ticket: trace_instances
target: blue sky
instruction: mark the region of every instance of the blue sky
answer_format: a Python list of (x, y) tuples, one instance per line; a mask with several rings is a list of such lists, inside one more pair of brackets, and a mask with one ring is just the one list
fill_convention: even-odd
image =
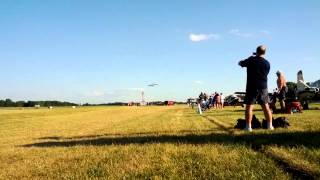
[[(211, 92), (217, 91), (229, 94), (235, 91), (245, 91), (246, 71), (237, 65), (238, 61), (251, 55), (257, 45), (264, 44), (268, 47), (267, 58), (271, 64), (271, 71), (269, 77), (269, 91), (276, 87), (275, 72), (279, 69), (283, 71), (289, 81), (296, 81), (296, 72), (302, 68), (306, 80), (313, 81), (320, 79), (320, 35), (320, 1), (316, 0), (300, 1), (296, 0), (270, 1), (207, 0), (195, 1), (182, 0), (178, 1), (122, 0), (95, 0), (91, 1), (83, 0), (1, 0), (0, 5), (0, 99), (9, 98), (16, 100), (63, 100), (67, 101), (96, 103), (120, 101), (136, 101), (140, 99), (140, 91), (144, 89), (147, 100), (184, 100), (189, 97), (197, 96), (200, 91)], [(157, 87), (147, 87), (151, 83), (159, 83)]]

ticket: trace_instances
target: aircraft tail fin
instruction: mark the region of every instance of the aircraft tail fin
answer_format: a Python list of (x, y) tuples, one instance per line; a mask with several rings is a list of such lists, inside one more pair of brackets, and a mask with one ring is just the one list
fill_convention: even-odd
[(302, 70), (300, 70), (297, 74), (297, 91), (300, 92), (305, 90), (305, 88), (310, 88), (304, 80)]

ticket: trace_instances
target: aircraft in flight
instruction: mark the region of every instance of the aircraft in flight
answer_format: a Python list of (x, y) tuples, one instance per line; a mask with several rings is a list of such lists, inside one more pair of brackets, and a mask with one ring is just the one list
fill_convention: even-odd
[(156, 83), (151, 84), (147, 85), (150, 87), (154, 87), (160, 85)]

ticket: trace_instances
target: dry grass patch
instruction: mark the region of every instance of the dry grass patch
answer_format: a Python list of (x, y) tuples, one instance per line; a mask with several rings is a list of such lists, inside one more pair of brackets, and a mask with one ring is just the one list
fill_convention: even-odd
[[(146, 179), (291, 179), (292, 175), (279, 165), (270, 155), (279, 154), (284, 160), (305, 170), (317, 173), (320, 168), (319, 138), (320, 124), (315, 120), (320, 118), (320, 114), (314, 110), (306, 111), (302, 114), (287, 115), (292, 125), (289, 129), (276, 130), (272, 132), (263, 130), (258, 130), (251, 133), (245, 133), (241, 131), (230, 133), (236, 120), (245, 116), (242, 108), (229, 107), (223, 110), (206, 111), (203, 116), (197, 115), (195, 111), (185, 106), (176, 106), (174, 107), (91, 107), (72, 109), (67, 108), (43, 109), (0, 109), (0, 179)], [(261, 121), (263, 116), (260, 108), (255, 111)], [(207, 117), (214, 119), (218, 124), (208, 120)]]

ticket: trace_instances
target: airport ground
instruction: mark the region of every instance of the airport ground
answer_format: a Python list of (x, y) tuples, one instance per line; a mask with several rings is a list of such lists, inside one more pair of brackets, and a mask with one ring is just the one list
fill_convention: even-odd
[[(233, 128), (238, 118), (244, 118), (244, 109), (240, 107), (227, 107), (223, 110), (213, 110), (207, 111), (202, 115), (198, 115), (195, 110), (183, 105), (169, 107), (163, 106), (139, 107), (82, 107), (74, 109), (68, 107), (49, 109), (20, 109), (16, 108), (0, 109), (0, 179), (294, 179), (299, 178), (320, 179), (320, 104), (311, 104), (312, 109), (290, 115), (275, 115), (275, 117), (286, 116), (289, 120), (291, 126), (287, 129), (277, 129), (273, 131), (262, 130), (255, 130), (251, 133), (244, 132)], [(261, 121), (264, 113), (258, 107), (254, 112)]]

